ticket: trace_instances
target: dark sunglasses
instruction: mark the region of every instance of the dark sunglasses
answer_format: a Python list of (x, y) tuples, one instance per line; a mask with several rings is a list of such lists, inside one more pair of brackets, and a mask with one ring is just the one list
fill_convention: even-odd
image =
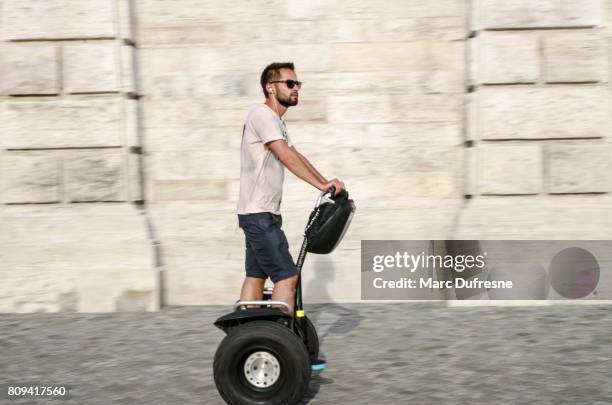
[(293, 89), (296, 84), (297, 86), (297, 88), (300, 89), (302, 84), (303, 83), (299, 81), (295, 81), (291, 79), (286, 79), (288, 80), (282, 80), (272, 81), (269, 83), (285, 83), (289, 89)]

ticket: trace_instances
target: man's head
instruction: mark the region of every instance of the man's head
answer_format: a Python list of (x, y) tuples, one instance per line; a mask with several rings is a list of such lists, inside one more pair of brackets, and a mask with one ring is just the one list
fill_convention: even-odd
[(282, 105), (286, 107), (294, 106), (298, 104), (298, 91), (302, 82), (298, 82), (293, 63), (288, 62), (286, 63), (273, 63), (269, 65), (263, 70), (260, 81), (264, 94), (266, 98), (273, 97)]

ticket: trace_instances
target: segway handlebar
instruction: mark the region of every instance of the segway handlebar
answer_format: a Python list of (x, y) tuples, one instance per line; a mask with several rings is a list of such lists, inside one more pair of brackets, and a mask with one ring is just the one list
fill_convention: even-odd
[(329, 202), (333, 203), (333, 200), (324, 196), (327, 194), (330, 194), (330, 196), (333, 196), (336, 190), (334, 186), (330, 186), (328, 190), (326, 191), (322, 191), (319, 195), (317, 199), (315, 204), (315, 208), (319, 206), (323, 200), (323, 202)]

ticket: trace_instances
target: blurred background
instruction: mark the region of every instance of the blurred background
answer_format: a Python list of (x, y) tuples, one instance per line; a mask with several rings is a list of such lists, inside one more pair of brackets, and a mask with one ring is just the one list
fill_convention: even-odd
[[(242, 126), (249, 107), (264, 100), (258, 76), (270, 62), (294, 61), (302, 87), (299, 104), (285, 115), (289, 133), (296, 146), (324, 175), (344, 180), (358, 210), (342, 245), (330, 256), (308, 256), (304, 270), (305, 302), (347, 302), (360, 300), (360, 241), (374, 239), (609, 239), (612, 234), (612, 146), (610, 135), (610, 57), (612, 53), (612, 0), (481, 0), (337, 1), (257, 0), (246, 2), (169, 0), (0, 0), (0, 278), (0, 312), (101, 312), (151, 310), (170, 305), (231, 304), (237, 297), (244, 274), (244, 240), (235, 215), (239, 182), (239, 149)], [(307, 217), (318, 191), (287, 173), (283, 203), (284, 228), (296, 258)]]

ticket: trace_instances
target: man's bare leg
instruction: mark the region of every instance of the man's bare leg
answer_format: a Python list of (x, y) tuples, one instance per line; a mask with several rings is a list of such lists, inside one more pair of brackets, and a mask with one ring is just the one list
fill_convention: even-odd
[[(298, 276), (297, 275), (281, 280), (274, 284), (274, 288), (272, 298), (272, 300), (276, 300), (283, 301), (287, 303), (291, 309), (288, 314), (293, 315), (293, 310), (296, 288)], [(279, 307), (280, 310), (287, 313), (287, 309), (283, 307)]]
[[(242, 301), (249, 300), (247, 301), (256, 300), (263, 300), (263, 291), (266, 280), (262, 278), (250, 277), (246, 276), (244, 281), (241, 292), (240, 299)], [(258, 307), (256, 306), (247, 306), (250, 307)]]

